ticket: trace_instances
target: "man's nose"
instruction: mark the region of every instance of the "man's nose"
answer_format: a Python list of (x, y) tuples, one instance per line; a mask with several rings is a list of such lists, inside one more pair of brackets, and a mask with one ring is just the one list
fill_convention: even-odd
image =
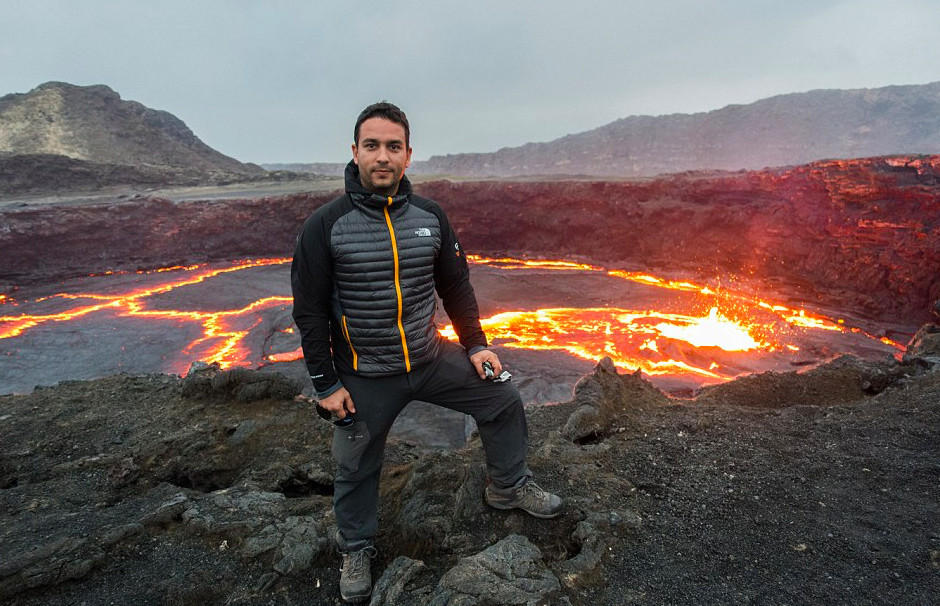
[(389, 155), (387, 146), (379, 146), (378, 154), (377, 159), (378, 161), (383, 162), (388, 161)]

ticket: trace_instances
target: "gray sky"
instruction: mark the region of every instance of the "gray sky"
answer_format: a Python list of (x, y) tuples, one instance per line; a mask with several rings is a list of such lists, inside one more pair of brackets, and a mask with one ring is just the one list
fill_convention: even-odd
[(25, 92), (48, 80), (108, 85), (122, 96), (177, 115), (207, 144), (242, 161), (267, 162), (347, 161), (353, 122), (363, 106), (381, 99), (393, 100), (409, 114), (416, 160), (443, 153), (489, 151), (587, 130), (629, 115), (701, 112), (784, 93), (823, 88), (866, 88), (897, 84), (920, 84), (940, 80), (940, 0), (846, 1), (812, 0), (512, 1), (391, 1), (115, 0), (0, 0), (0, 93)]

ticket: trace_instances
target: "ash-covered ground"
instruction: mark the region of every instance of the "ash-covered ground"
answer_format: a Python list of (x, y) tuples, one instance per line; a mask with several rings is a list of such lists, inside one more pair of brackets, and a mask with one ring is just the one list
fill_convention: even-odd
[[(515, 368), (520, 387), (562, 404), (530, 408), (531, 464), (541, 483), (568, 499), (565, 516), (549, 522), (485, 508), (479, 442), (457, 450), (448, 444), (463, 437), (463, 424), (440, 429), (441, 442), (403, 432), (390, 442), (384, 475), (375, 600), (378, 604), (802, 604), (928, 604), (940, 593), (940, 349), (937, 326), (922, 332), (902, 363), (885, 353), (813, 365), (838, 352), (819, 344), (795, 371), (762, 373), (704, 389), (693, 400), (669, 397), (636, 375), (617, 375), (606, 361), (596, 367), (561, 353), (500, 351)], [(339, 563), (330, 545), (332, 468), (329, 427), (315, 418), (298, 382), (276, 375), (238, 370), (186, 379), (161, 373), (76, 381), (0, 398), (0, 600), (17, 604), (336, 604)], [(818, 163), (808, 167), (716, 176), (687, 175), (634, 183), (427, 183), (421, 191), (444, 204), (466, 248), (495, 256), (515, 253), (617, 262), (632, 268), (669, 267), (695, 276), (705, 269), (751, 276), (822, 308), (880, 319), (867, 330), (896, 339), (925, 319), (937, 298), (937, 167), (936, 157)], [(116, 271), (285, 253), (285, 239), (329, 193), (207, 203), (138, 198), (79, 202), (68, 212), (45, 204), (4, 209), (2, 296), (15, 297), (35, 287), (61, 292), (51, 281), (88, 274), (96, 262)], [(106, 322), (86, 338), (85, 343), (61, 342), (47, 350), (50, 367), (91, 348), (126, 361)], [(545, 294), (536, 284), (514, 277), (493, 286), (526, 289), (537, 299)], [(145, 342), (181, 338), (164, 326), (142, 336)], [(33, 344), (5, 357), (34, 355)], [(570, 398), (569, 385), (587, 371)]]
[[(940, 591), (940, 499), (940, 328), (925, 329), (906, 361), (867, 362), (845, 357), (808, 371), (756, 375), (707, 389), (695, 401), (671, 399), (637, 375), (620, 375), (605, 361), (580, 381), (570, 402), (530, 409), (531, 465), (542, 484), (566, 496), (567, 513), (552, 522), (486, 508), (481, 497), (484, 484), (479, 441), (472, 438), (466, 449), (427, 449), (402, 438), (390, 442), (384, 474), (374, 604), (793, 604), (929, 604)], [(0, 599), (12, 604), (337, 604), (338, 561), (331, 548), (329, 426), (317, 419), (295, 383), (283, 377), (243, 370), (217, 373), (209, 369), (182, 380), (169, 375), (119, 376), (87, 382), (66, 382), (25, 395), (0, 397), (0, 513)]]

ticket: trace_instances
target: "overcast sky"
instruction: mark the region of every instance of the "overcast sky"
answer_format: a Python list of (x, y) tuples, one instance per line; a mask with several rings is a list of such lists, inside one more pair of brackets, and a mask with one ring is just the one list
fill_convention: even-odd
[(416, 160), (443, 153), (489, 151), (587, 130), (630, 115), (701, 112), (784, 93), (823, 88), (868, 88), (896, 84), (920, 84), (940, 80), (940, 1), (666, 0), (582, 0), (348, 1), (157, 0), (0, 0), (0, 95), (27, 91), (48, 80), (108, 85), (122, 96), (177, 115), (207, 144), (242, 161), (265, 162), (347, 161), (354, 120), (363, 106), (383, 98), (397, 103), (409, 114)]

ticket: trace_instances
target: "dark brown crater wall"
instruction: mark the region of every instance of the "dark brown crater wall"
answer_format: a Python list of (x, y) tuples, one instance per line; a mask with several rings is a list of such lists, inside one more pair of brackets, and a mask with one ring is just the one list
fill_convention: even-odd
[[(577, 258), (610, 266), (702, 276), (732, 276), (785, 290), (810, 302), (834, 306), (870, 317), (915, 326), (930, 318), (929, 306), (940, 297), (940, 156), (913, 156), (820, 162), (792, 168), (717, 174), (687, 173), (634, 181), (538, 181), (426, 182), (415, 187), (419, 193), (442, 203), (467, 251), (487, 255), (509, 254), (556, 258)], [(0, 292), (29, 283), (108, 270), (148, 268), (174, 264), (262, 256), (291, 256), (296, 235), (308, 213), (334, 196), (302, 194), (272, 198), (174, 203), (156, 198), (68, 207), (27, 207), (0, 212)]]

